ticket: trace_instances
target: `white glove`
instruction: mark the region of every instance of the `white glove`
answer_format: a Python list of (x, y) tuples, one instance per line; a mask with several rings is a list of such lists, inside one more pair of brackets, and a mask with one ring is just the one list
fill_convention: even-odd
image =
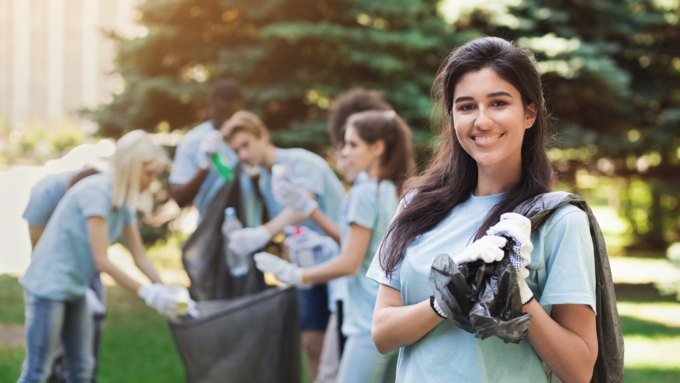
[(186, 287), (179, 285), (164, 285), (166, 292), (172, 296), (175, 302), (175, 306), (174, 311), (175, 315), (189, 315), (194, 317), (198, 317), (200, 315), (197, 308), (196, 302), (191, 299), (188, 289)]
[(303, 269), (295, 265), (272, 254), (265, 252), (261, 252), (254, 255), (254, 258), (257, 268), (264, 272), (272, 272), (280, 281), (290, 285), (303, 285)]
[(473, 262), (481, 258), (484, 262), (489, 263), (502, 260), (504, 256), (504, 252), (503, 247), (506, 245), (507, 241), (504, 237), (490, 236), (484, 236), (469, 246), (460, 254), (450, 258), (458, 265), (465, 263)]
[(171, 318), (175, 318), (179, 315), (183, 315), (196, 310), (196, 304), (189, 297), (188, 291), (182, 286), (176, 285), (170, 286), (159, 283), (155, 283), (150, 285), (142, 285), (137, 293), (145, 301), (148, 306), (155, 308), (158, 312)]
[(255, 228), (246, 228), (234, 231), (229, 234), (229, 250), (239, 257), (244, 257), (264, 247), (268, 243), (271, 238), (271, 233), (263, 226), (261, 225)]
[(155, 283), (150, 285), (142, 285), (137, 294), (143, 299), (147, 305), (156, 309), (159, 313), (170, 316), (175, 316), (174, 310), (176, 305), (176, 302), (167, 290), (165, 285), (161, 283)]
[(212, 158), (219, 149), (222, 142), (223, 142), (223, 136), (219, 131), (215, 130), (207, 133), (200, 143), (198, 150), (198, 160), (199, 168), (204, 170), (210, 168), (212, 162)]
[(531, 263), (531, 253), (533, 250), (533, 245), (530, 238), (531, 234), (531, 222), (528, 218), (516, 213), (506, 213), (501, 216), (501, 221), (492, 227), (487, 231), (487, 235), (498, 236), (503, 235), (514, 238), (516, 243), (513, 251), (519, 256), (512, 256), (511, 261), (517, 272), (518, 281), (522, 303), (525, 304), (529, 302), (533, 296), (533, 293), (527, 284), (525, 280), (531, 273), (525, 267)]
[(90, 315), (104, 315), (106, 311), (105, 306), (97, 296), (95, 292), (89, 287), (86, 291), (86, 299)]
[(275, 200), (282, 205), (292, 207), (293, 209), (302, 213), (307, 217), (318, 207), (318, 203), (314, 199), (303, 186), (303, 182), (299, 179), (294, 178), (288, 174), (274, 174), (272, 178), (272, 189)]

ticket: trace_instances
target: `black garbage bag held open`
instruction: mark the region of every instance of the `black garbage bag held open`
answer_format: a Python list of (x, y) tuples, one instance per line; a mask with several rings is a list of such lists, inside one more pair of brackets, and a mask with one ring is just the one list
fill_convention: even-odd
[[(502, 261), (484, 265), (483, 260), (457, 266), (446, 253), (438, 255), (433, 262), (429, 278), (431, 287), (438, 302), (442, 303), (441, 308), (455, 325), (483, 339), (492, 335), (498, 336), (506, 342), (518, 343), (522, 339), (527, 336), (530, 316), (522, 314), (516, 272), (509, 259), (509, 253), (513, 248), (510, 237), (505, 249), (506, 255)], [(596, 281), (596, 305), (597, 311), (596, 324), (598, 340), (598, 355), (591, 382), (623, 382), (623, 367), (624, 347), (622, 331), (618, 314), (611, 272), (603, 236), (595, 217), (584, 199), (577, 195), (565, 192), (552, 192), (537, 196), (520, 204), (514, 211), (530, 219), (532, 224), (532, 232), (536, 230), (559, 208), (567, 204), (572, 204), (587, 213), (594, 250)], [(546, 366), (546, 373), (551, 383), (561, 382)]]
[(246, 222), (240, 184), (241, 167), (235, 166), (233, 176), (218, 193), (210, 204), (196, 230), (183, 246), (183, 263), (191, 282), (190, 293), (197, 302), (197, 308), (201, 315), (197, 318), (183, 317), (176, 321), (169, 321), (169, 325), (186, 370), (188, 383), (219, 383), (224, 382), (241, 383), (295, 383), (301, 381), (301, 361), (300, 330), (296, 288), (268, 288), (264, 282), (263, 274), (254, 264), (253, 257), (249, 256), (250, 268), (245, 275), (237, 277), (231, 275), (224, 253), (225, 244), (221, 230), (225, 207), (234, 207), (240, 222)]

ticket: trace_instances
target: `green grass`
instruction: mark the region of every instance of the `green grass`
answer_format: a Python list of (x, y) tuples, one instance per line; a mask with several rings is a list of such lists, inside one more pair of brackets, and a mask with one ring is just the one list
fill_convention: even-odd
[(24, 324), (24, 309), (23, 290), (16, 278), (5, 275), (0, 275), (0, 300), (1, 304), (0, 315), (0, 324)]
[[(108, 288), (107, 316), (102, 347), (98, 380), (102, 383), (126, 382), (163, 383), (184, 382), (184, 369), (165, 319), (147, 306), (132, 293), (122, 288), (115, 286)], [(627, 382), (680, 382), (680, 326), (667, 324), (669, 319), (680, 317), (680, 303), (669, 297), (660, 296), (651, 284), (643, 285), (617, 285), (617, 296), (622, 312), (620, 317), (626, 344), (626, 367), (624, 373)], [(0, 300), (3, 308), (0, 312), (0, 324), (22, 324), (24, 320), (22, 290), (16, 279), (8, 276), (0, 276)], [(23, 347), (0, 346), (0, 383), (14, 383), (18, 379), (25, 352)]]
[(98, 381), (102, 383), (129, 382), (169, 383), (185, 381), (183, 367), (166, 321), (161, 315), (149, 308), (137, 297), (132, 293), (117, 286), (107, 288), (108, 298), (107, 306), (109, 310), (107, 315), (101, 352)]

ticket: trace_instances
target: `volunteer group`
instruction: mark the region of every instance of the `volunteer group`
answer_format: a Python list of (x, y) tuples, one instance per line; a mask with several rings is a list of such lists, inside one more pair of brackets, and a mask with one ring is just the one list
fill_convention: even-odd
[[(226, 181), (215, 165), (215, 156), (244, 170), (238, 174), (245, 215), (244, 228), (229, 233), (229, 251), (239, 257), (253, 257), (257, 268), (297, 288), (302, 336), (310, 382), (482, 382), (547, 382), (545, 366), (565, 381), (590, 381), (598, 354), (594, 252), (586, 214), (571, 205), (560, 208), (541, 228), (532, 233), (529, 219), (511, 212), (521, 202), (551, 190), (555, 176), (546, 152), (547, 118), (540, 77), (532, 54), (501, 38), (484, 37), (459, 47), (444, 61), (433, 86), (433, 102), (442, 131), (431, 160), (423, 163), (424, 171), (416, 177), (411, 129), (395, 109), (376, 91), (353, 88), (332, 100), (327, 128), (332, 144), (331, 159), (345, 186), (325, 159), (305, 149), (282, 149), (273, 145), (265, 122), (248, 110), (238, 82), (229, 78), (214, 82), (207, 97), (210, 119), (187, 132), (178, 146), (172, 163), (144, 131), (133, 130), (118, 140), (108, 171), (85, 169), (46, 177), (34, 187), (25, 214), (34, 248), (30, 267), (21, 278), (26, 306), (26, 359), (19, 382), (45, 382), (50, 375), (54, 352), (61, 342), (71, 382), (91, 382), (96, 373), (91, 308), (105, 303), (97, 272), (105, 272), (119, 284), (137, 293), (150, 306), (172, 318), (182, 302), (190, 313), (195, 307), (184, 287), (164, 283), (143, 248), (135, 212), (151, 210), (150, 186), (160, 171), (171, 164), (169, 193), (180, 207), (196, 206), (200, 220)], [(452, 324), (427, 281), (432, 259), (446, 252), (458, 264), (480, 260), (491, 262), (503, 259), (506, 240), (499, 233), (513, 236), (522, 256), (515, 264), (524, 312), (532, 313), (530, 335), (516, 346), (494, 338), (482, 341)], [(304, 227), (337, 242), (339, 251), (331, 258), (314, 265), (302, 265), (261, 250), (290, 225)], [(139, 284), (108, 260), (106, 249), (120, 238), (151, 283)]]

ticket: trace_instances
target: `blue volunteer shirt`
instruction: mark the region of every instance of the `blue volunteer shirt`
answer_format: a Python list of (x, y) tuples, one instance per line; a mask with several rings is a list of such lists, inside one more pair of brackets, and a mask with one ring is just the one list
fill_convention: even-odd
[[(396, 382), (438, 382), (448, 380), (464, 382), (547, 382), (540, 358), (526, 338), (518, 344), (506, 344), (495, 336), (482, 341), (445, 320), (417, 342), (400, 350)], [(530, 276), (526, 280), (536, 299), (549, 315), (555, 304), (588, 304), (595, 312), (595, 287), (594, 250), (587, 215), (573, 205), (566, 205), (557, 210), (531, 237), (534, 249), (531, 255)], [(447, 218), (429, 232), (422, 235), (408, 247), (399, 265), (390, 278), (386, 276), (379, 264), (377, 253), (366, 276), (400, 291), (404, 306), (418, 303), (428, 299), (432, 294), (428, 279), (431, 262), (436, 255), (446, 252), (453, 256), (459, 254), (471, 243), (471, 239), (493, 206), (503, 197), (499, 195), (480, 197), (471, 196), (466, 202), (453, 209)]]
[[(170, 184), (186, 184), (194, 177), (199, 170), (198, 150), (201, 142), (209, 132), (215, 130), (211, 121), (207, 121), (188, 131), (178, 145), (169, 179)], [(193, 202), (199, 213), (199, 222), (212, 200), (226, 182), (213, 165), (209, 172)], [(261, 224), (261, 207), (254, 192), (254, 186), (250, 177), (244, 171), (239, 178), (243, 195), (244, 206), (248, 222), (243, 224), (247, 227), (254, 227)], [(235, 152), (226, 142), (222, 142), (218, 151), (219, 155), (226, 160), (228, 165), (233, 167), (239, 160)]]
[[(290, 169), (292, 176), (302, 180), (305, 189), (315, 194), (315, 199), (318, 203), (321, 211), (333, 221), (337, 223), (340, 207), (345, 195), (344, 187), (328, 164), (322, 157), (303, 149), (277, 149), (276, 164), (286, 165)], [(259, 188), (266, 205), (270, 219), (274, 218), (285, 208), (275, 200), (272, 190), (271, 181), (272, 176), (270, 171), (262, 168), (260, 172)], [(310, 218), (301, 224), (324, 235), (323, 231), (314, 224)]]
[(69, 181), (74, 175), (78, 174), (81, 170), (76, 170), (57, 174), (49, 175), (37, 182), (31, 190), (30, 198), (27, 206), (24, 212), (23, 216), (28, 222), (30, 226), (41, 227), (45, 227), (47, 223), (57, 206), (59, 202), (66, 192), (67, 185)]
[(342, 333), (348, 336), (359, 335), (370, 335), (374, 308), (376, 302), (379, 285), (366, 276), (372, 261), (373, 255), (377, 252), (384, 234), (398, 206), (398, 196), (396, 188), (392, 181), (384, 180), (380, 182), (375, 178), (354, 186), (347, 197), (347, 202), (341, 214), (339, 225), (342, 247), (346, 246), (351, 223), (355, 224), (372, 230), (369, 245), (359, 269), (355, 275), (346, 277), (347, 293), (345, 300), (347, 309), (344, 318)]
[(111, 186), (111, 177), (109, 173), (101, 173), (83, 179), (67, 191), (48, 223), (41, 238), (33, 252), (32, 261), (27, 271), (19, 280), (25, 289), (35, 296), (57, 301), (67, 301), (83, 297), (89, 283), (96, 271), (90, 245), (90, 240), (87, 230), (87, 218), (97, 216), (106, 219), (110, 244), (114, 243), (122, 233), (124, 226), (136, 225), (136, 211), (125, 206), (116, 210), (112, 209)]

